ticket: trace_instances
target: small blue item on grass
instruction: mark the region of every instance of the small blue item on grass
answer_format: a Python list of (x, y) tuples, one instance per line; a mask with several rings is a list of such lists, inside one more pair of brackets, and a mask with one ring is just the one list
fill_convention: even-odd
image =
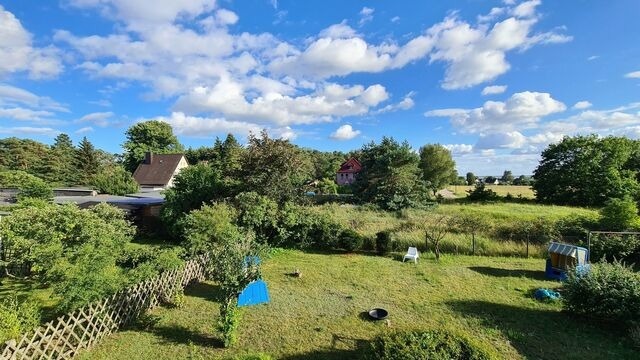
[(260, 304), (265, 303), (269, 303), (270, 300), (266, 284), (261, 278), (249, 284), (242, 292), (238, 298), (238, 306), (247, 306)]
[(549, 289), (543, 288), (538, 288), (534, 293), (534, 298), (541, 301), (556, 300), (560, 298), (560, 294), (559, 293)]

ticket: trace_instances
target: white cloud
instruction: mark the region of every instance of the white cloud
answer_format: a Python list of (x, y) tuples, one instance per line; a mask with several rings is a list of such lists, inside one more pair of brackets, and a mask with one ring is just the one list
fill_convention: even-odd
[(630, 72), (626, 74), (625, 75), (626, 78), (631, 78), (635, 79), (640, 78), (640, 71), (633, 71), (635, 72)]
[(372, 112), (372, 114), (379, 114), (388, 112), (392, 112), (402, 110), (408, 110), (414, 107), (415, 103), (412, 97), (415, 95), (415, 92), (409, 92), (403, 99), (397, 103), (387, 105), (383, 107)]
[(473, 145), (467, 144), (448, 144), (443, 146), (450, 151), (453, 155), (466, 154), (471, 153), (474, 149)]
[(69, 112), (67, 107), (55, 101), (48, 97), (39, 96), (24, 89), (6, 84), (0, 84), (0, 105), (24, 105), (36, 109), (48, 110), (58, 112)]
[(597, 59), (601, 57), (598, 55), (591, 55), (593, 56), (589, 56), (587, 59), (588, 61), (592, 61)]
[(372, 21), (373, 19), (373, 14), (375, 10), (376, 9), (365, 7), (363, 7), (359, 14), (360, 16), (359, 25), (362, 26), (366, 23)]
[(215, 17), (216, 19), (219, 24), (224, 25), (232, 25), (236, 23), (239, 19), (239, 17), (233, 12), (225, 9), (221, 9), (217, 11), (216, 10)]
[(481, 135), (475, 147), (477, 149), (501, 149), (499, 148), (516, 149), (520, 148), (527, 143), (527, 139), (524, 135), (517, 131), (513, 131), (514, 132), (494, 133), (485, 135)]
[[(247, 122), (229, 121), (222, 118), (212, 118), (188, 116), (180, 112), (174, 112), (168, 117), (157, 117), (153, 119), (169, 123), (173, 128), (176, 134), (195, 137), (209, 137), (220, 134), (231, 133), (246, 136), (251, 132), (258, 134), (263, 129), (259, 125)], [(150, 119), (142, 119), (145, 120), (152, 120)]]
[(114, 115), (114, 112), (93, 112), (95, 113), (86, 114), (77, 121), (81, 123), (88, 122), (100, 127), (105, 127), (109, 125)]
[(358, 130), (354, 130), (351, 125), (346, 124), (341, 126), (334, 132), (330, 135), (330, 138), (336, 140), (349, 140), (354, 138), (358, 136), (361, 132)]
[(0, 4), (0, 55), (0, 75), (18, 72), (27, 72), (30, 78), (36, 79), (53, 77), (59, 74), (63, 69), (58, 50), (53, 47), (38, 48), (32, 46), (32, 35), (23, 27), (21, 23), (12, 13), (7, 11)]
[(400, 19), (400, 17), (399, 16), (395, 16), (391, 18), (391, 22), (394, 23), (398, 22)]
[(26, 121), (40, 121), (50, 117), (55, 114), (49, 111), (34, 110), (18, 107), (14, 107), (12, 108), (0, 108), (0, 118), (6, 118), (15, 120)]
[(453, 126), (465, 133), (486, 133), (519, 131), (529, 128), (535, 128), (542, 117), (564, 111), (567, 107), (562, 103), (552, 98), (550, 94), (527, 91), (513, 94), (506, 102), (487, 101), (482, 107), (468, 110), (460, 109), (439, 109), (426, 112), (424, 116), (442, 116), (449, 117)]
[(86, 134), (94, 131), (95, 130), (91, 127), (83, 127), (73, 132), (76, 134)]
[(52, 128), (44, 127), (0, 127), (0, 134), (10, 135), (15, 136), (41, 136), (54, 137), (61, 133), (60, 131)]
[(488, 86), (483, 89), (481, 93), (483, 95), (487, 95), (500, 94), (505, 92), (508, 86), (504, 85), (491, 85), (493, 86)]
[(571, 109), (577, 109), (579, 110), (586, 109), (592, 106), (592, 104), (588, 101), (579, 101), (571, 107), (573, 108)]

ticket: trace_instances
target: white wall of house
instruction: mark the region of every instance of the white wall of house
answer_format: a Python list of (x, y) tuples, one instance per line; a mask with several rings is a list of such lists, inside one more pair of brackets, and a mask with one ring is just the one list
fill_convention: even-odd
[(173, 185), (175, 176), (183, 169), (187, 167), (188, 167), (188, 163), (185, 157), (183, 156), (179, 162), (173, 175), (165, 187), (166, 188), (171, 188)]

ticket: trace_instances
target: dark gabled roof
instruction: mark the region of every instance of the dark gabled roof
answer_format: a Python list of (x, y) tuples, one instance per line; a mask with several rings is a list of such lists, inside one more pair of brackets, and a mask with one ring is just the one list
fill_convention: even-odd
[(139, 165), (133, 175), (134, 179), (141, 185), (156, 186), (164, 186), (168, 184), (176, 170), (180, 160), (185, 156), (182, 154), (153, 154), (150, 158), (150, 162), (148, 157)]
[(362, 167), (358, 160), (357, 159), (352, 157), (346, 161), (341, 165), (339, 170), (336, 172), (341, 173), (357, 173), (361, 171)]

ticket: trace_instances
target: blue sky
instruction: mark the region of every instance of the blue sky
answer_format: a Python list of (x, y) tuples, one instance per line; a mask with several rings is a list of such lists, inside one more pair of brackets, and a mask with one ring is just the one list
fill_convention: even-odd
[(408, 141), (416, 148), (428, 143), (442, 143), (452, 151), (460, 173), (499, 174), (508, 169), (515, 174), (530, 174), (537, 164), (541, 150), (566, 135), (585, 134), (640, 136), (640, 3), (636, 0), (598, 1), (503, 0), (417, 1), (154, 0), (38, 0), (0, 1), (0, 137), (24, 137), (50, 143), (59, 132), (68, 133), (76, 142), (86, 135), (97, 147), (120, 153), (125, 130), (135, 122), (157, 118), (171, 124), (185, 146), (211, 145), (215, 137), (231, 132), (244, 140), (249, 132), (267, 128), (272, 136), (289, 138), (296, 144), (322, 150), (352, 150), (385, 135)]

